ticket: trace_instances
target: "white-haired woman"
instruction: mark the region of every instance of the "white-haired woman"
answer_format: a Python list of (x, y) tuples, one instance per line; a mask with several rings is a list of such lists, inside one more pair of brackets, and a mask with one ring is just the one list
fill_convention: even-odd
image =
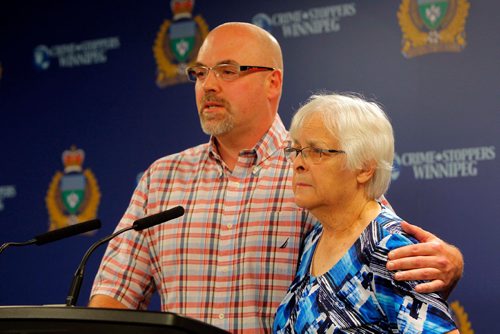
[(308, 209), (321, 223), (312, 230), (306, 240), (298, 272), (286, 296), (277, 311), (273, 331), (280, 333), (334, 333), (346, 331), (350, 333), (458, 333), (445, 300), (436, 294), (419, 294), (412, 289), (418, 282), (402, 282), (394, 280), (390, 271), (386, 270), (387, 254), (391, 249), (418, 242), (402, 232), (400, 224), (401, 219), (377, 200), (385, 193), (389, 186), (394, 152), (394, 141), (392, 127), (385, 114), (378, 105), (353, 95), (330, 94), (313, 96), (294, 116), (290, 131), (292, 143), (284, 150), (293, 163), (294, 172), (293, 185), (296, 203), (301, 207)]

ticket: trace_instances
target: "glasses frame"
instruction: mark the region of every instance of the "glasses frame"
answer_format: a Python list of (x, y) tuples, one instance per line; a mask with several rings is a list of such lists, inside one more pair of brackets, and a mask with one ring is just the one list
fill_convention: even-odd
[[(242, 72), (247, 72), (253, 70), (255, 71), (250, 73), (265, 71), (273, 71), (277, 68), (263, 66), (247, 65), (239, 65), (235, 64), (221, 63), (223, 64), (218, 64), (212, 67), (202, 65), (198, 65), (187, 67), (185, 71), (189, 81), (194, 82), (201, 81), (199, 82), (204, 82), (212, 70), (216, 77), (228, 82), (236, 80), (240, 77)], [(217, 69), (224, 66), (233, 66), (237, 71), (235, 78), (228, 78), (230, 79), (224, 77), (223, 73), (220, 73)], [(206, 74), (205, 79), (201, 80), (197, 78), (193, 71), (197, 68), (205, 69), (207, 71)]]
[[(301, 154), (303, 159), (307, 161), (310, 161), (316, 164), (321, 162), (323, 155), (327, 153), (334, 154), (345, 154), (346, 152), (342, 150), (332, 149), (323, 149), (310, 146), (302, 148), (297, 148), (290, 146), (284, 148), (284, 153), (287, 159), (292, 162)], [(309, 152), (319, 153), (319, 157), (315, 158)], [(292, 159), (292, 154), (296, 155)]]

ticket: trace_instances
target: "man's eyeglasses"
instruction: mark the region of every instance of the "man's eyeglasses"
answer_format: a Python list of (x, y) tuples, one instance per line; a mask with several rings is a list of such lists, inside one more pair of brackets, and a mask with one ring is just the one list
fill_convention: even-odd
[(240, 77), (243, 72), (249, 73), (265, 71), (272, 71), (276, 69), (271, 67), (257, 66), (246, 65), (224, 64), (219, 64), (212, 67), (202, 66), (204, 65), (191, 66), (186, 69), (186, 73), (189, 80), (193, 82), (199, 81), (203, 82), (208, 76), (210, 71), (213, 71), (215, 75), (225, 81), (231, 81), (235, 80)]
[(286, 158), (293, 162), (300, 153), (304, 159), (313, 163), (319, 163), (324, 155), (328, 156), (330, 154), (335, 154), (346, 153), (345, 151), (332, 149), (323, 149), (312, 147), (307, 147), (299, 149), (292, 147), (284, 147), (284, 151)]

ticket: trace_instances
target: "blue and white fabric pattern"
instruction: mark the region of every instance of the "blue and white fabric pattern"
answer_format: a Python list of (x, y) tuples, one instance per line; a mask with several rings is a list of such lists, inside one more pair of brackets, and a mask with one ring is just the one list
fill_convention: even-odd
[(395, 281), (391, 272), (386, 269), (387, 255), (391, 250), (402, 246), (417, 243), (413, 238), (403, 233), (400, 224), (402, 220), (386, 207), (382, 206), (381, 212), (366, 228), (344, 256), (327, 272), (319, 276), (313, 276), (310, 272), (311, 263), (317, 243), (322, 233), (322, 226), (318, 225), (312, 230), (306, 240), (298, 272), (276, 314), (273, 331), (279, 333), (445, 333), (456, 328), (447, 303), (437, 294), (418, 294), (413, 289), (419, 282), (415, 281), (405, 282)]

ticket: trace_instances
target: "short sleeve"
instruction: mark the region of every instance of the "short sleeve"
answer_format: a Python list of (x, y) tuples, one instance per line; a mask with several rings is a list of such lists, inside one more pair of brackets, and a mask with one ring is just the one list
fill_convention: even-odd
[[(144, 231), (142, 232), (131, 230), (119, 235), (110, 241), (104, 255), (93, 284), (91, 296), (101, 294), (109, 296), (119, 301), (123, 304), (132, 309), (146, 309), (154, 289), (154, 285), (151, 270), (151, 264), (148, 246)], [(130, 226), (137, 219), (147, 215), (146, 209), (147, 203), (147, 199), (146, 195), (149, 182), (149, 169), (143, 176), (133, 195), (128, 208), (114, 231)]]
[(389, 234), (380, 240), (375, 250), (373, 257), (380, 261), (373, 270), (374, 274), (373, 282), (375, 294), (380, 306), (387, 317), (391, 327), (401, 333), (441, 333), (450, 331), (456, 328), (448, 306), (445, 300), (435, 293), (425, 294), (420, 294), (414, 291), (414, 287), (421, 282), (417, 281), (395, 281), (392, 273), (386, 269), (387, 255), (390, 251), (399, 247), (416, 243), (403, 234)]

